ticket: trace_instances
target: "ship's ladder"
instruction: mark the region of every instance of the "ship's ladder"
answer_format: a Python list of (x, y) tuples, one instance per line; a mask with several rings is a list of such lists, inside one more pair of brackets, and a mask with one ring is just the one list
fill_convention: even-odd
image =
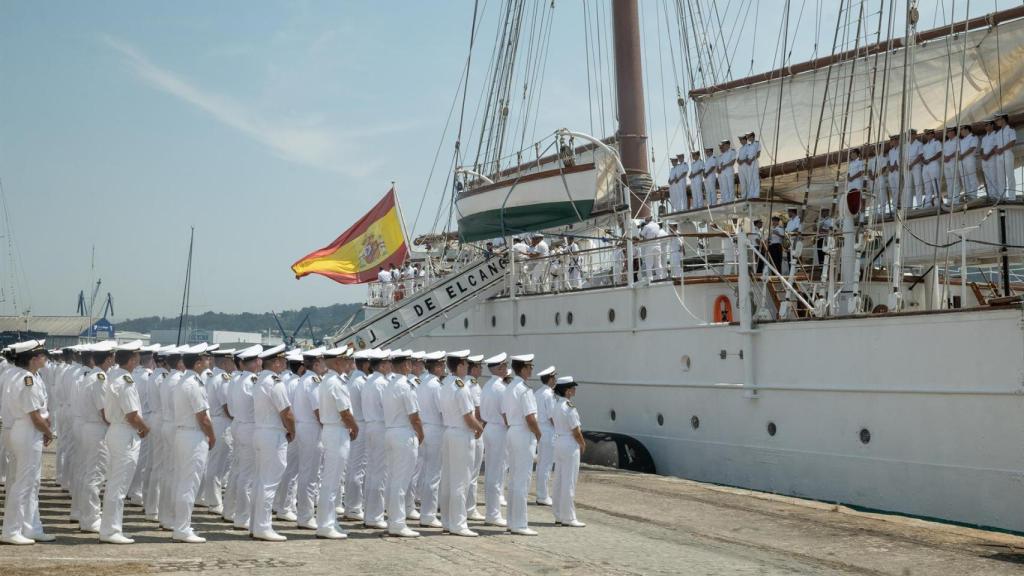
[(435, 280), (412, 295), (394, 302), (387, 308), (360, 324), (338, 333), (331, 340), (336, 347), (351, 344), (356, 350), (368, 348), (397, 348), (404, 342), (429, 331), (433, 326), (463, 312), (502, 291), (507, 286), (506, 279), (511, 268), (506, 254), (489, 258), (476, 260), (460, 270)]

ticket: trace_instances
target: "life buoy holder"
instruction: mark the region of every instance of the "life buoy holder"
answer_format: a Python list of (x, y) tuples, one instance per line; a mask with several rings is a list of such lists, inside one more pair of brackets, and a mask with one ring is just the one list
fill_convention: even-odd
[(730, 299), (725, 295), (720, 295), (714, 300), (713, 313), (714, 322), (718, 322), (733, 323), (733, 311)]

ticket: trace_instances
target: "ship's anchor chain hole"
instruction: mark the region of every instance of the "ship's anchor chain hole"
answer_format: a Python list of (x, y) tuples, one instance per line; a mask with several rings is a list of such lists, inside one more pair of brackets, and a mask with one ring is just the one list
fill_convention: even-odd
[(657, 421), (659, 426), (663, 426), (664, 424), (664, 418), (663, 414), (659, 413), (658, 415), (657, 413)]
[(647, 310), (646, 306), (641, 306), (639, 311), (640, 319), (642, 320), (646, 320), (647, 316)]
[(767, 431), (770, 437), (771, 436), (775, 436), (777, 432), (777, 427), (775, 423), (770, 421), (767, 425)]
[(610, 419), (613, 421), (617, 420), (616, 419), (616, 412), (613, 408), (610, 412)]
[(866, 428), (862, 428), (859, 433), (859, 438), (862, 444), (868, 444), (871, 440), (871, 432)]
[(691, 426), (695, 430), (699, 428), (700, 424), (700, 420), (698, 416), (694, 415), (693, 415), (690, 420)]

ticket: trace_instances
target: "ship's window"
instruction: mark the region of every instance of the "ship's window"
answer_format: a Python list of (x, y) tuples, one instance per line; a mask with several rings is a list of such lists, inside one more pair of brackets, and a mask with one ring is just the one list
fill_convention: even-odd
[(681, 364), (684, 371), (689, 371), (691, 366), (691, 358), (687, 355), (683, 355), (680, 359)]
[(616, 412), (613, 408), (610, 412), (610, 419), (613, 421), (617, 420), (616, 419)]
[(776, 434), (777, 430), (776, 424), (773, 422), (769, 422), (767, 425), (767, 431), (770, 436), (774, 436)]
[(469, 321), (468, 318), (465, 318), (464, 321), (464, 329), (468, 329), (469, 325)]
[(869, 430), (865, 428), (860, 430), (859, 435), (860, 441), (864, 444), (868, 444), (871, 440), (871, 434)]
[(641, 320), (646, 320), (647, 316), (647, 310), (646, 306), (641, 306), (640, 311), (640, 316)]
[(700, 420), (698, 416), (694, 415), (693, 415), (690, 422), (693, 429), (698, 429), (700, 425)]
[(524, 312), (520, 317), (520, 325), (523, 327), (525, 327), (526, 323), (526, 316)]
[(613, 309), (609, 309), (608, 314), (608, 319), (611, 324), (615, 321), (615, 310)]
[(556, 326), (560, 325), (560, 319), (561, 321), (560, 312), (556, 312), (554, 317), (554, 321), (556, 325)]
[(664, 422), (664, 418), (663, 414), (659, 413), (658, 415), (657, 413), (657, 421), (659, 426), (663, 426)]
[(572, 312), (570, 310), (567, 314), (566, 319), (568, 324), (571, 325), (573, 324), (574, 317)]
[(492, 315), (491, 322), (492, 327), (495, 327), (496, 325), (496, 316), (494, 315)]
[(442, 323), (442, 327), (441, 325), (442, 330), (445, 330), (446, 326), (446, 323)]

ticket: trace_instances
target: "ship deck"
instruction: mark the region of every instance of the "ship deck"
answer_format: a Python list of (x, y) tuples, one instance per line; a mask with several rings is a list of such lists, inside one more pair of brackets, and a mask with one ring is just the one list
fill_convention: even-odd
[(248, 574), (400, 573), (449, 574), (486, 573), (495, 575), (540, 573), (589, 574), (822, 574), (863, 575), (1020, 574), (1024, 568), (1024, 537), (920, 520), (855, 511), (839, 506), (664, 477), (587, 467), (582, 471), (577, 498), (579, 518), (589, 524), (583, 529), (555, 528), (549, 508), (530, 507), (531, 525), (541, 533), (536, 537), (505, 536), (496, 528), (478, 526), (481, 538), (469, 539), (440, 535), (438, 530), (425, 530), (422, 538), (411, 540), (381, 537), (380, 531), (350, 527), (350, 539), (341, 542), (317, 540), (309, 530), (281, 529), (290, 541), (271, 545), (254, 542), (198, 509), (194, 519), (197, 531), (209, 539), (208, 544), (191, 546), (172, 544), (168, 535), (142, 519), (139, 507), (126, 506), (125, 528), (139, 543), (126, 548), (99, 544), (96, 535), (79, 533), (67, 522), (68, 500), (52, 483), (53, 453), (45, 453), (41, 507), (45, 527), (59, 539), (54, 543), (23, 547), (3, 546), (0, 575), (38, 576), (87, 574), (100, 576), (161, 573)]

